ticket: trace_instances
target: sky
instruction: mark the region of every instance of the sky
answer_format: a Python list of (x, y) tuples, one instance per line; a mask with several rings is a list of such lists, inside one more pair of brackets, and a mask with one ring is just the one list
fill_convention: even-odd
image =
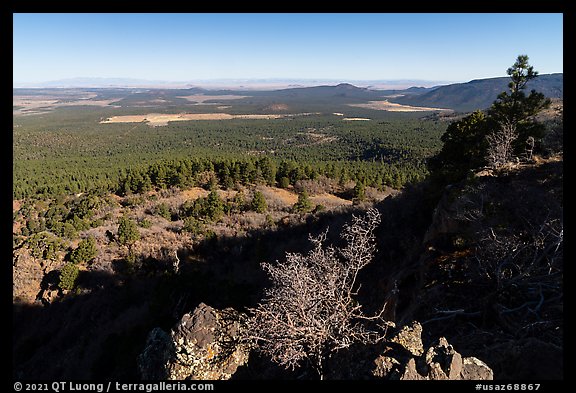
[(268, 78), (358, 80), (416, 80), (465, 82), (475, 79), (503, 76), (519, 54), (527, 54), (531, 65), (542, 74), (563, 72), (563, 15), (558, 13), (484, 14), (344, 14), (142, 14), (26, 14), (13, 14), (13, 82), (38, 82), (80, 77), (125, 78), (170, 81), (186, 81), (220, 79), (264, 79)]

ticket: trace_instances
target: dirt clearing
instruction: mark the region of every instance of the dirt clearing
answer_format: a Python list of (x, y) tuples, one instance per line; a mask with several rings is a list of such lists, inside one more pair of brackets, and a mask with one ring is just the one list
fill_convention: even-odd
[[(209, 191), (199, 187), (194, 187), (189, 189), (182, 191), (181, 195), (185, 197), (188, 200), (194, 200), (200, 197), (208, 197)], [(225, 200), (234, 198), (238, 191), (232, 190), (217, 190), (219, 197)]]

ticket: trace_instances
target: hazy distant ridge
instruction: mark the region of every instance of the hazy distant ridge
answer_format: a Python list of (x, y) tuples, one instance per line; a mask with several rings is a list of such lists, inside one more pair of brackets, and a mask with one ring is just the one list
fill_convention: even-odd
[[(183, 85), (176, 82), (146, 81), (138, 79), (108, 78), (76, 78), (62, 81), (48, 82), (38, 89), (95, 89), (142, 88), (163, 90), (169, 96), (184, 96), (192, 94), (221, 95), (233, 94), (252, 97), (245, 99), (251, 102), (271, 100), (287, 103), (304, 103), (308, 105), (331, 102), (340, 104), (387, 100), (393, 103), (419, 107), (440, 108), (447, 108), (463, 112), (488, 108), (501, 92), (508, 90), (509, 77), (494, 78), (473, 80), (469, 82), (430, 87), (414, 86), (406, 88), (376, 89), (372, 85), (362, 87), (349, 83), (321, 83), (311, 86), (301, 86), (296, 83), (286, 85), (287, 80), (263, 79), (252, 81), (253, 85), (240, 85), (241, 80), (235, 80), (235, 87), (215, 84), (210, 87), (201, 87), (190, 84)], [(528, 90), (535, 89), (550, 98), (563, 98), (563, 73), (545, 74), (528, 83)], [(36, 87), (14, 87), (14, 95), (30, 94)], [(140, 92), (140, 95), (148, 95), (153, 93)], [(232, 84), (233, 80), (226, 80), (226, 83)], [(132, 99), (142, 99), (133, 95)]]
[[(501, 77), (495, 78), (473, 80), (467, 83), (461, 83), (442, 86), (432, 90), (427, 90), (422, 94), (418, 94), (390, 99), (390, 101), (406, 105), (432, 107), (450, 108), (460, 111), (469, 111), (488, 108), (497, 97), (500, 92), (508, 90), (509, 77)], [(563, 73), (541, 75), (527, 84), (527, 91), (534, 89), (550, 98), (563, 98)]]
[(175, 81), (150, 80), (130, 78), (109, 78), (87, 77), (79, 77), (42, 82), (13, 82), (13, 88), (97, 88), (120, 87), (142, 87), (175, 88), (198, 87), (218, 89), (254, 89), (271, 90), (304, 87), (313, 87), (323, 85), (335, 85), (345, 82), (356, 86), (374, 89), (405, 89), (412, 86), (421, 86), (428, 87), (447, 84), (451, 82), (412, 79), (408, 80), (351, 80), (321, 79), (264, 78), (258, 79), (224, 79), (202, 80)]

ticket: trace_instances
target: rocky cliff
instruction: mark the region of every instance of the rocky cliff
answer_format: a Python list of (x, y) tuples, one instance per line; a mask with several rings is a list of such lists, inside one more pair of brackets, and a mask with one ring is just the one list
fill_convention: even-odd
[(409, 306), (403, 310), (403, 318), (420, 320), (431, 333), (448, 337), (453, 344), (486, 361), (494, 370), (495, 378), (562, 378), (563, 328), (563, 161), (558, 156), (528, 164), (514, 165), (497, 172), (487, 170), (481, 171), (458, 184), (451, 185), (445, 191), (434, 212), (432, 222), (423, 238), (423, 251), (417, 262), (416, 289), (410, 295)]

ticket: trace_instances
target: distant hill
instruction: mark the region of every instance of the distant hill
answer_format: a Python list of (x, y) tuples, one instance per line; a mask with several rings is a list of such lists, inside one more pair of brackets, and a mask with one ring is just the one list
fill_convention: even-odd
[[(475, 110), (488, 108), (501, 92), (508, 90), (509, 77), (504, 77), (473, 80), (469, 82), (431, 87), (413, 87), (401, 90), (375, 90), (344, 83), (333, 86), (325, 85), (321, 86), (293, 88), (263, 92), (259, 92), (259, 96), (273, 97), (278, 100), (302, 100), (306, 101), (313, 100), (328, 102), (353, 102), (361, 100), (381, 100), (385, 99), (395, 103), (414, 106), (452, 109), (461, 112), (467, 112)], [(563, 98), (563, 73), (541, 75), (534, 80), (530, 81), (527, 87), (528, 91), (534, 89), (550, 98)]]
[[(469, 82), (448, 85), (430, 89), (407, 89), (414, 93), (418, 91), (424, 92), (421, 94), (412, 94), (400, 97), (389, 98), (391, 102), (407, 105), (431, 107), (449, 108), (464, 112), (488, 108), (501, 92), (508, 90), (509, 77), (496, 78), (473, 80)], [(563, 98), (563, 73), (541, 75), (527, 84), (527, 91), (534, 89), (550, 98)]]
[(294, 97), (309, 98), (316, 97), (320, 98), (341, 97), (367, 99), (374, 99), (382, 96), (382, 91), (371, 90), (367, 88), (358, 87), (348, 83), (343, 83), (333, 86), (325, 85), (321, 86), (294, 88), (278, 90), (271, 93), (278, 97), (286, 96), (287, 97)]

